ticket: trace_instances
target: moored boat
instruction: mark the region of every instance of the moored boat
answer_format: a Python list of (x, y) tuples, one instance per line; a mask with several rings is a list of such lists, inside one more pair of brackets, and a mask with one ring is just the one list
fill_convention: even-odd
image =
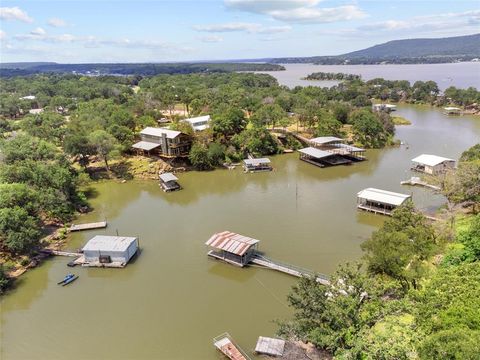
[(78, 275), (74, 275), (74, 276), (70, 278), (62, 283), (62, 286), (68, 285), (69, 284), (77, 279), (78, 279), (79, 276)]
[(75, 275), (70, 273), (66, 275), (63, 280), (57, 283), (59, 285), (60, 285), (67, 281), (75, 276)]

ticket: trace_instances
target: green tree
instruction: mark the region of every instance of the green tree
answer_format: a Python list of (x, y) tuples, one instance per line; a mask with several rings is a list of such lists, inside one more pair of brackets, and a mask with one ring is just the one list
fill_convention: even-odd
[(110, 134), (103, 130), (97, 130), (90, 135), (88, 140), (95, 149), (97, 155), (101, 157), (104, 161), (107, 170), (109, 170), (108, 160), (113, 156), (118, 154), (119, 145), (117, 139)]
[(363, 146), (376, 148), (383, 147), (387, 143), (388, 135), (379, 119), (369, 110), (357, 110), (351, 114), (351, 121), (353, 125), (354, 140), (362, 144)]
[(1, 247), (14, 254), (22, 254), (31, 252), (34, 246), (36, 246), (41, 234), (39, 221), (35, 217), (28, 215), (27, 211), (17, 206), (6, 208), (0, 208), (0, 239)]
[(212, 126), (214, 134), (226, 137), (229, 137), (239, 133), (245, 129), (247, 122), (244, 114), (242, 110), (238, 108), (232, 107), (222, 107), (213, 113), (212, 118)]
[(191, 163), (196, 169), (201, 170), (210, 170), (214, 167), (209, 156), (208, 149), (207, 147), (203, 145), (198, 143), (194, 143), (190, 151), (189, 155), (189, 159)]

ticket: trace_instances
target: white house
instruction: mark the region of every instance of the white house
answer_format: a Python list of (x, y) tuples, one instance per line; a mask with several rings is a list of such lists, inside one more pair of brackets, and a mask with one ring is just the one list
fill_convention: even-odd
[(35, 100), (36, 98), (37, 97), (33, 95), (30, 95), (22, 97), (18, 98), (21, 100)]
[(380, 104), (373, 104), (372, 106), (372, 110), (377, 112), (380, 111), (391, 112), (396, 110), (396, 105), (390, 104), (384, 104), (378, 103)]
[(137, 251), (138, 247), (138, 238), (134, 237), (113, 236), (97, 235), (88, 241), (82, 250), (86, 262), (95, 263), (119, 263), (126, 264)]
[(191, 124), (192, 128), (196, 131), (201, 131), (206, 129), (209, 127), (209, 123), (211, 119), (210, 115), (204, 115), (206, 116), (202, 116), (191, 118), (190, 118), (183, 120)]
[(439, 156), (426, 154), (423, 154), (413, 159), (412, 160), (412, 170), (422, 172), (433, 175), (439, 174), (444, 172), (449, 169), (453, 169), (455, 166), (455, 160)]

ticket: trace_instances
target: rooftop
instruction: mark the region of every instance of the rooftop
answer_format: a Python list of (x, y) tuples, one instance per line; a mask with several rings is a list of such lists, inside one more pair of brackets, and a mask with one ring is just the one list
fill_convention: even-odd
[(319, 137), (311, 139), (310, 142), (317, 144), (326, 144), (336, 142), (342, 142), (345, 140), (340, 138), (331, 136), (326, 136), (324, 137)]
[(307, 147), (309, 148), (306, 148), (298, 150), (299, 152), (309, 156), (313, 157), (317, 159), (325, 158), (326, 157), (334, 155), (330, 152), (325, 151), (317, 149), (312, 147)]
[(278, 339), (260, 336), (258, 339), (255, 349), (255, 352), (268, 355), (275, 356), (282, 356), (284, 351), (285, 344), (285, 340)]
[(181, 134), (181, 132), (180, 131), (176, 131), (164, 128), (147, 127), (141, 131), (140, 134), (154, 136), (158, 137), (162, 137), (164, 133), (165, 135), (166, 133), (166, 137), (170, 139), (176, 138), (177, 136)]
[(101, 235), (97, 235), (89, 240), (82, 250), (83, 251), (125, 251), (129, 247), (131, 243), (135, 242), (138, 239), (135, 237), (111, 236)]
[(170, 173), (162, 173), (164, 174), (160, 174), (159, 177), (163, 182), (177, 181), (178, 179), (174, 174)]
[(448, 162), (453, 161), (455, 160), (435, 155), (425, 154), (423, 154), (411, 160), (414, 162), (425, 165), (430, 166), (435, 166), (442, 163), (443, 162), (447, 161)]
[(214, 234), (205, 244), (209, 246), (235, 254), (241, 256), (245, 254), (251, 247), (259, 242), (259, 240), (231, 232), (227, 231), (225, 231), (218, 233)]
[(444, 107), (444, 110), (449, 111), (460, 111), (461, 109), (457, 107)]
[(401, 205), (406, 200), (412, 196), (410, 195), (392, 192), (384, 190), (373, 188), (368, 188), (361, 191), (357, 194), (359, 198), (365, 199), (367, 200), (374, 201), (386, 204), (389, 204), (397, 206)]
[(141, 141), (132, 145), (133, 148), (149, 151), (155, 148), (160, 146), (160, 144), (145, 141)]
[(254, 159), (246, 159), (242, 161), (247, 165), (258, 166), (258, 165), (269, 164), (270, 162), (271, 161), (267, 158), (258, 158)]
[(206, 115), (202, 116), (185, 119), (184, 121), (186, 121), (194, 125), (197, 123), (205, 122), (210, 120), (210, 115)]

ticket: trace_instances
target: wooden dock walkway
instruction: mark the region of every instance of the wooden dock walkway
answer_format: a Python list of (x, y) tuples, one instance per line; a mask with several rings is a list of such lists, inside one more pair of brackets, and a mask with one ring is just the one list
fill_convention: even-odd
[(401, 181), (400, 184), (403, 185), (407, 185), (416, 186), (416, 185), (425, 187), (438, 191), (441, 189), (440, 187), (433, 185), (421, 180), (419, 177), (411, 177), (411, 179), (405, 181)]
[(324, 285), (330, 285), (330, 282), (328, 276), (321, 274), (316, 274), (312, 271), (305, 269), (289, 264), (283, 263), (279, 261), (270, 259), (264, 256), (257, 254), (249, 261), (253, 264), (267, 268), (297, 277), (302, 277), (306, 276), (308, 277), (312, 277), (316, 276), (316, 281)]
[(87, 230), (93, 229), (106, 228), (107, 226), (107, 221), (103, 221), (101, 222), (90, 223), (78, 224), (72, 224), (70, 228), (70, 232)]
[(232, 360), (250, 360), (247, 354), (237, 345), (233, 341), (231, 337), (227, 332), (218, 336), (213, 339), (214, 346), (228, 358)]

